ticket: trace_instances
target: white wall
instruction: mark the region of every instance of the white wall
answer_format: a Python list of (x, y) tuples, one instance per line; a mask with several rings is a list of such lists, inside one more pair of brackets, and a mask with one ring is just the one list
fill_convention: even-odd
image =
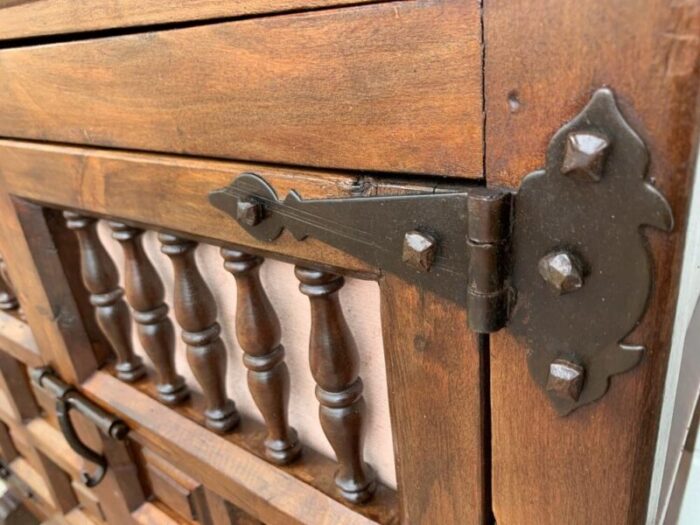
[[(683, 447), (697, 396), (700, 379), (700, 328), (700, 315), (692, 316), (700, 294), (700, 184), (694, 184), (682, 270), (677, 311), (674, 323), (671, 349), (665, 387), (647, 517), (647, 524), (652, 525), (664, 523), (675, 476), (682, 458)], [(697, 465), (691, 475), (700, 477), (700, 465)], [(694, 326), (693, 336), (686, 342), (686, 336)], [(694, 518), (694, 524), (700, 523), (700, 512)], [(699, 463), (696, 453), (695, 463)], [(699, 176), (696, 170), (696, 181)]]

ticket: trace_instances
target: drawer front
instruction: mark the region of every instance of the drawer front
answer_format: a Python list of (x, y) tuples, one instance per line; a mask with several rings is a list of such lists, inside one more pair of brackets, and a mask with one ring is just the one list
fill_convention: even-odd
[(348, 4), (366, 3), (373, 0), (189, 0), (185, 2), (178, 0), (111, 0), (107, 2), (100, 0), (5, 0), (0, 2), (0, 40), (45, 35), (109, 29), (115, 27), (139, 26), (226, 17), (232, 17), (301, 9), (309, 9)]
[(0, 51), (0, 135), (43, 140), (309, 166), (480, 178), (482, 171), (482, 103), (478, 3), (466, 0), (424, 0), (371, 5), (273, 17), (141, 34)]

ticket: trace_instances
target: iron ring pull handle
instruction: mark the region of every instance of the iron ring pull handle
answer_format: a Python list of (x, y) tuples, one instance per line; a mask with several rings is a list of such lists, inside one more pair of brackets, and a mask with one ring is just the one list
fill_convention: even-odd
[(51, 392), (56, 398), (56, 413), (60, 428), (70, 448), (84, 459), (97, 465), (95, 472), (91, 474), (84, 471), (80, 473), (82, 482), (88, 487), (95, 487), (103, 480), (109, 464), (105, 456), (93, 450), (83, 443), (76, 431), (70, 418), (70, 412), (73, 408), (82, 414), (93, 423), (105, 435), (116, 440), (123, 440), (130, 430), (122, 420), (106, 412), (83, 396), (77, 389), (58, 378), (50, 368), (40, 368), (32, 371), (32, 378), (37, 384)]
[(106, 474), (107, 466), (107, 461), (104, 455), (98, 453), (86, 446), (80, 439), (71, 421), (69, 412), (74, 406), (70, 401), (70, 397), (67, 398), (60, 398), (56, 400), (56, 413), (60, 428), (65, 438), (71, 449), (86, 460), (96, 464), (97, 468), (92, 475), (83, 470), (80, 474), (82, 482), (88, 487), (94, 487), (100, 483)]

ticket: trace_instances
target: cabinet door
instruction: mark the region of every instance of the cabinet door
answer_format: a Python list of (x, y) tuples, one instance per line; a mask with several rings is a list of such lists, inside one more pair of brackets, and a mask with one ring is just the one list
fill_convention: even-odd
[[(676, 224), (670, 234), (644, 228), (653, 260), (653, 285), (645, 316), (625, 341), (646, 347), (639, 365), (628, 373), (612, 376), (607, 394), (598, 401), (561, 418), (550, 406), (546, 395), (533, 384), (526, 367), (526, 348), (506, 331), (491, 337), (491, 412), (493, 507), (498, 523), (643, 523), (646, 513), (666, 365), (669, 354), (690, 191), (695, 165), (697, 126), (698, 61), (700, 22), (696, 3), (648, 0), (539, 2), (496, 0), (484, 3), (486, 132), (486, 172), (489, 185), (517, 188), (528, 173), (543, 166), (545, 152), (553, 131), (578, 113), (596, 89), (607, 85), (614, 91), (621, 110), (651, 152), (648, 177), (668, 197)], [(656, 523), (655, 516), (649, 514), (647, 523)], [(630, 270), (641, 263), (629, 261)]]
[[(4, 140), (5, 226), (3, 251), (38, 346), (49, 363), (91, 399), (128, 422), (141, 476), (148, 512), (140, 506), (130, 508), (133, 520), (147, 520), (150, 513), (163, 509), (175, 519), (206, 522), (218, 515), (270, 523), (422, 523), (444, 515), (479, 523), (485, 515), (486, 459), (483, 428), (483, 339), (469, 330), (463, 307), (395, 276), (381, 275), (378, 268), (316, 239), (299, 241), (286, 234), (273, 243), (261, 242), (208, 201), (209, 195), (245, 173), (256, 172), (282, 194), (293, 189), (311, 198), (350, 197), (355, 191), (354, 177), (344, 174), (33, 143)], [(367, 389), (386, 393), (395, 461), (374, 449), (383, 445), (362, 437), (374, 428), (364, 409), (363, 381)], [(365, 190), (378, 194), (415, 192), (422, 185), (368, 179)], [(291, 422), (321, 426), (320, 439), (292, 430)], [(286, 418), (290, 381), (299, 407)], [(57, 309), (71, 321), (57, 323), (45, 312)], [(384, 344), (373, 348), (367, 330), (375, 331)], [(301, 382), (298, 364), (310, 368), (305, 386)], [(278, 311), (290, 316), (280, 325)], [(173, 331), (184, 343), (173, 341)]]

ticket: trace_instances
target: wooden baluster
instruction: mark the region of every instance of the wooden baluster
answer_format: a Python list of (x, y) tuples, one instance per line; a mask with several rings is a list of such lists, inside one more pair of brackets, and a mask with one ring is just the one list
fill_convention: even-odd
[(281, 333), (279, 321), (259, 279), (259, 269), (264, 259), (237, 250), (224, 248), (220, 251), (224, 259), (224, 268), (235, 276), (237, 287), (236, 327), (238, 341), (244, 353), (243, 361), (248, 370), (247, 375), (249, 390), (267, 425), (268, 435), (265, 442), (267, 459), (280, 464), (289, 463), (300, 455), (301, 447), (295, 430), (288, 425), (287, 410), (289, 395), (289, 373), (284, 359), (285, 351), (280, 342)]
[(106, 251), (99, 238), (96, 227), (96, 219), (71, 212), (64, 212), (67, 227), (76, 232), (80, 250), (82, 279), (86, 288), (90, 293), (90, 301), (94, 308), (98, 325), (117, 356), (116, 372), (118, 378), (127, 382), (132, 382), (141, 378), (145, 373), (141, 358), (133, 353), (131, 335), (131, 322), (128, 308), (123, 298), (124, 292), (118, 284), (119, 280), (116, 266)]
[(205, 423), (208, 428), (221, 433), (231, 430), (240, 421), (234, 402), (226, 396), (226, 382), (227, 351), (220, 337), (220, 325), (216, 322), (217, 310), (215, 300), (199, 271), (194, 256), (197, 243), (169, 234), (162, 233), (158, 236), (162, 244), (161, 251), (170, 257), (174, 271), (174, 310), (176, 318), (182, 329), (182, 338), (187, 346), (187, 358), (193, 372), (203, 391), (206, 400)]
[(17, 309), (19, 305), (15, 292), (10, 279), (4, 259), (0, 257), (0, 310), (8, 311)]
[(175, 338), (173, 325), (168, 316), (168, 307), (164, 301), (164, 287), (156, 270), (143, 249), (142, 238), (144, 231), (118, 222), (109, 222), (113, 232), (111, 236), (121, 244), (125, 258), (125, 270), (124, 277), (127, 300), (133, 311), (133, 316), (137, 324), (137, 333), (142, 346), (153, 363), (157, 376), (157, 388), (159, 399), (164, 403), (170, 405), (178, 404), (190, 395), (183, 377), (177, 374), (175, 363)]
[(359, 358), (355, 342), (343, 315), (337, 293), (344, 283), (343, 277), (319, 270), (296, 267), (295, 273), (300, 282), (300, 291), (310, 298), (311, 310), (311, 325), (309, 361), (312, 374), (317, 384), (316, 397), (320, 403), (319, 415), (322, 428), (336, 455), (339, 465), (335, 481), (343, 497), (352, 503), (362, 503), (371, 497), (376, 487), (374, 470), (363, 459), (363, 419), (366, 405), (362, 396), (363, 384), (358, 374)]

